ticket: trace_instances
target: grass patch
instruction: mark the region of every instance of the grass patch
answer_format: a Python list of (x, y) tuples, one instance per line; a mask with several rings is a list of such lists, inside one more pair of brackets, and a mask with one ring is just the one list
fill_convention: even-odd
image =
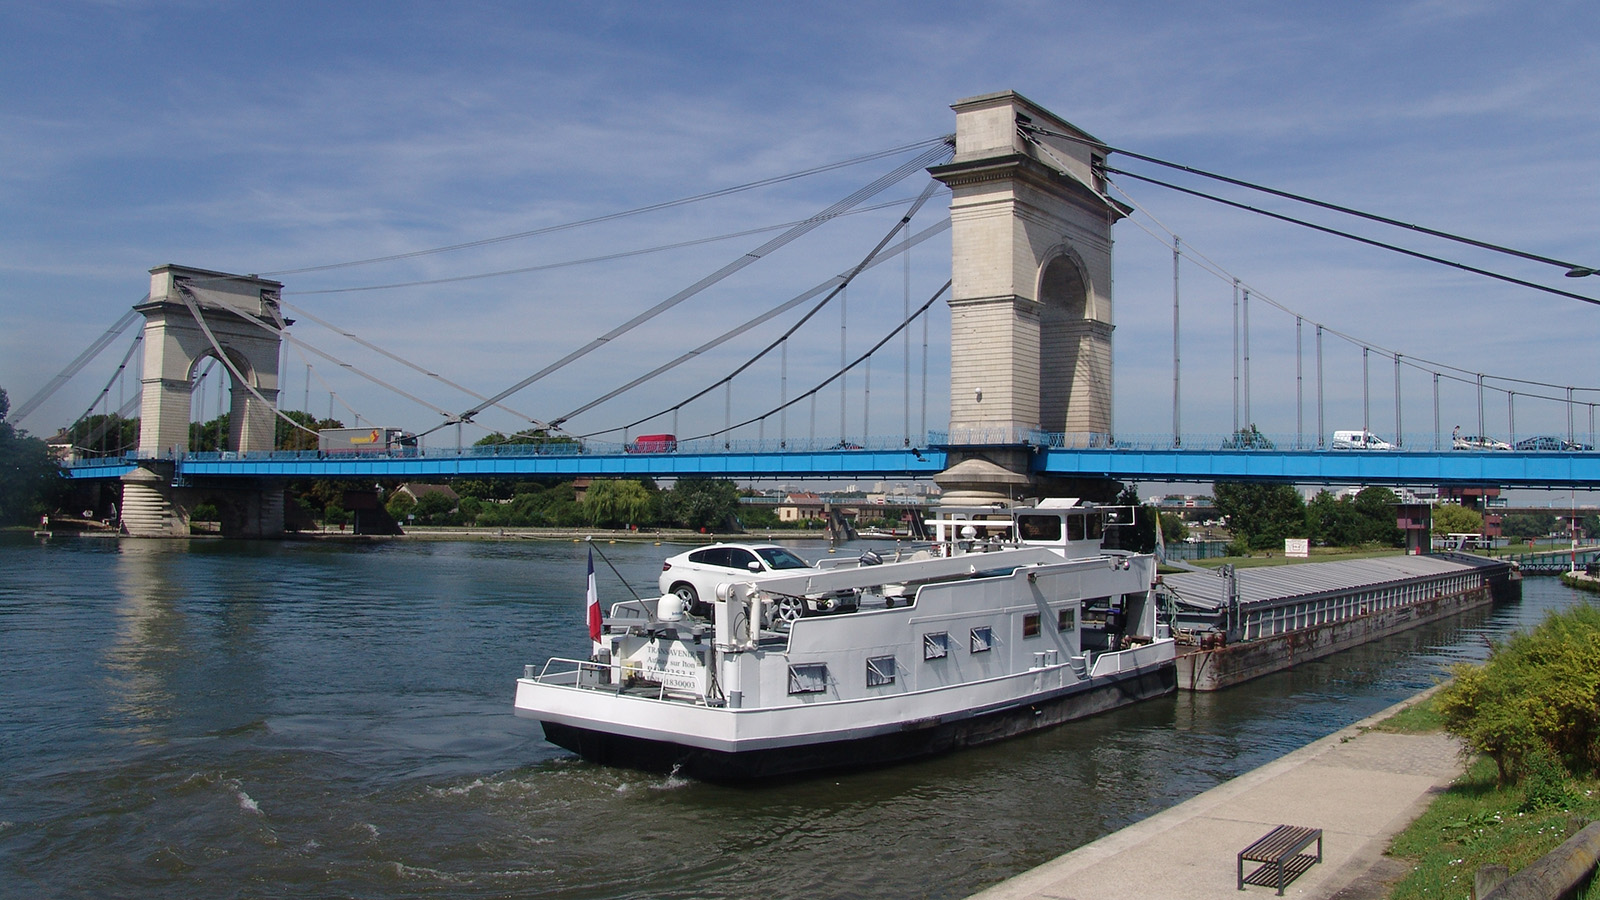
[[(1585, 822), (1600, 818), (1600, 778), (1577, 779), (1569, 783), (1575, 797), (1572, 808), (1520, 813), (1525, 791), (1521, 786), (1496, 787), (1496, 768), (1488, 758), (1478, 757), (1458, 781), (1435, 799), (1427, 811), (1393, 841), (1388, 855), (1416, 861), (1412, 872), (1395, 885), (1389, 900), (1427, 900), (1468, 897), (1477, 868), (1488, 863), (1506, 864), (1514, 874), (1569, 838), (1569, 820), (1578, 815)], [(1591, 883), (1582, 898), (1600, 898), (1600, 884)]]
[(1429, 697), (1426, 701), (1413, 705), (1369, 728), (1373, 731), (1407, 734), (1422, 734), (1442, 731), (1444, 727), (1443, 717), (1435, 710), (1434, 697)]

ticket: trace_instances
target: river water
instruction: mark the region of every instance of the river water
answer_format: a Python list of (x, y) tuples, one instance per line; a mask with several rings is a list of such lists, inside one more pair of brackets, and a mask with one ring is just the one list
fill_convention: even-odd
[[(1452, 623), (1431, 626), (1217, 694), (1168, 697), (1021, 739), (900, 766), (752, 787), (726, 787), (592, 766), (543, 741), (537, 724), (511, 715), (513, 685), (524, 664), (588, 652), (582, 612), (586, 546), (570, 542), (174, 542), (0, 535), (0, 897), (720, 898), (963, 897), (1258, 766), (1431, 685), (1446, 663), (1484, 656), (1488, 640), (1580, 599), (1553, 579), (1529, 578), (1523, 601)], [(636, 589), (653, 590), (661, 559), (684, 548), (646, 542), (597, 545)], [(629, 596), (619, 580), (596, 558), (603, 600)], [(827, 553), (821, 542), (793, 542), (804, 557)]]

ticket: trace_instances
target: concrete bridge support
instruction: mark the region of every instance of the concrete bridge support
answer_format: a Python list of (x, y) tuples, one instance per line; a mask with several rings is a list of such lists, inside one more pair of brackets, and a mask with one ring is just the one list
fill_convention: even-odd
[[(286, 325), (279, 308), (280, 282), (165, 264), (151, 270), (150, 297), (135, 308), (145, 316), (140, 441), (141, 468), (123, 478), (123, 518), (125, 531), (134, 536), (187, 536), (190, 510), (196, 501), (191, 490), (173, 484), (171, 458), (188, 450), (193, 382), (199, 362), (212, 357), (222, 362), (231, 386), (229, 451), (269, 451), (273, 449), (281, 340), (275, 330)], [(239, 495), (225, 505), (240, 510), (237, 533), (246, 536), (264, 536), (283, 532), (282, 489), (252, 483), (229, 490)]]
[[(1040, 488), (1028, 478), (1026, 441), (1039, 432), (1108, 434), (1112, 428), (1112, 225), (1128, 211), (1105, 196), (1101, 167), (1108, 148), (1095, 138), (1013, 91), (970, 98), (956, 103), (956, 151), (952, 161), (929, 171), (952, 189), (952, 336), (950, 444), (961, 451), (938, 483), (968, 500), (1005, 499)], [(1073, 137), (1023, 136), (1018, 125), (1030, 124)], [(965, 459), (985, 464), (962, 466)]]

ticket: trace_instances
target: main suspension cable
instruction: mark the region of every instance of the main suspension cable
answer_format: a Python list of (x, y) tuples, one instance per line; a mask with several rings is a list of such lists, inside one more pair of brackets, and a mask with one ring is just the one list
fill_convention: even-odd
[[(756, 228), (602, 255), (510, 269), (430, 279), (338, 288), (283, 292), (295, 296), (324, 295), (375, 291), (439, 285), (538, 272), (603, 262), (608, 262), (655, 253), (680, 249), (776, 231), (797, 225), (806, 220), (798, 220)], [(851, 210), (839, 217), (855, 215), (903, 205), (911, 198), (901, 198)]]
[(1515, 249), (1327, 202), (1123, 149), (1110, 147), (1079, 136), (1062, 133), (1028, 123), (1018, 122), (1018, 129), (1024, 132), (1054, 137), (1084, 144), (1135, 159), (1294, 201), (1435, 237), (1529, 260), (1568, 269), (1568, 275), (1576, 277), (1593, 273), (1594, 268)]
[(344, 262), (281, 270), (265, 274), (274, 277), (307, 273), (402, 260), (507, 242), (615, 220), (693, 203), (794, 180), (829, 171), (896, 155), (920, 148), (952, 142), (954, 136), (944, 135), (907, 144), (796, 172), (745, 183), (700, 194), (566, 223), (510, 234), (440, 247)]
[(1107, 167), (1106, 172), (1120, 175), (1250, 212), (1413, 257), (1522, 286), (1600, 306), (1600, 299), (1590, 297), (1554, 288), (1391, 244), (1234, 201), (1123, 170)]

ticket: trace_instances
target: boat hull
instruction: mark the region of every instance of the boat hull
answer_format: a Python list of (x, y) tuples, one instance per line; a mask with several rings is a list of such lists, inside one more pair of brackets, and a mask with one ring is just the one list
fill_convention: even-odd
[(616, 733), (592, 727), (551, 721), (541, 722), (547, 740), (594, 762), (649, 771), (670, 772), (707, 781), (744, 782), (832, 770), (866, 768), (996, 742), (1174, 692), (1177, 686), (1175, 667), (1169, 661), (1162, 665), (1149, 666), (1081, 683), (1063, 691), (1020, 698), (1015, 704), (974, 714), (907, 721), (890, 731), (842, 740), (785, 743), (746, 750), (726, 751)]

